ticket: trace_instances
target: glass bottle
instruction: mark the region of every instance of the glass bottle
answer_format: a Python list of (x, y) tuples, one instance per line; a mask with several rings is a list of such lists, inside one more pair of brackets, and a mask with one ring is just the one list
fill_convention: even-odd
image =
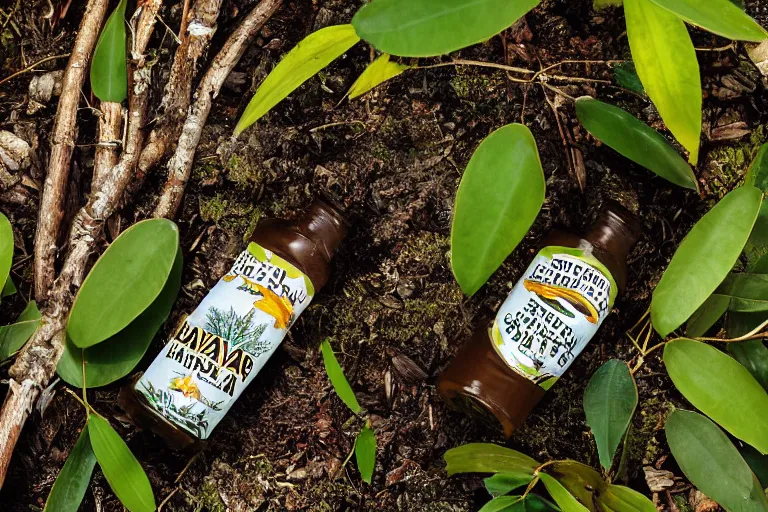
[(138, 426), (152, 430), (174, 449), (199, 448), (246, 387), (255, 377), (280, 344), (288, 329), (328, 280), (332, 256), (347, 233), (347, 224), (338, 210), (325, 201), (315, 200), (307, 212), (295, 220), (265, 219), (258, 223), (246, 249), (238, 257), (231, 268), (208, 293), (192, 314), (185, 318), (169, 341), (144, 374), (120, 391), (118, 403)]
[(616, 295), (625, 289), (628, 252), (641, 234), (641, 225), (633, 214), (617, 203), (611, 202), (603, 210), (592, 230), (583, 238), (566, 232), (554, 231), (544, 240), (543, 249), (539, 252), (500, 308), (491, 328), (479, 327), (439, 378), (438, 391), (448, 404), (501, 427), (507, 438), (523, 422), (545, 393), (566, 370), (594, 335), (612, 308)]

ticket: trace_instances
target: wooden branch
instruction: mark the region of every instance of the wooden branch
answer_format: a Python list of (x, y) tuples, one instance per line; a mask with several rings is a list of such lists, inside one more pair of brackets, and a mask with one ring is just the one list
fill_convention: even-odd
[(93, 176), (92, 181), (92, 190), (98, 190), (109, 173), (118, 161), (119, 155), (117, 150), (121, 142), (122, 110), (121, 104), (113, 102), (103, 102), (101, 105), (101, 115), (99, 119), (99, 127), (98, 144), (95, 151)]
[(181, 202), (185, 188), (191, 172), (195, 153), (202, 131), (212, 106), (213, 100), (218, 94), (224, 82), (262, 26), (282, 4), (282, 0), (262, 0), (246, 17), (230, 36), (204, 76), (195, 95), (195, 102), (190, 108), (187, 118), (183, 126), (176, 150), (168, 163), (168, 179), (154, 211), (154, 217), (174, 217)]
[(135, 192), (142, 184), (146, 175), (161, 160), (167, 155), (180, 134), (185, 117), (189, 109), (191, 98), (192, 81), (195, 75), (198, 59), (207, 51), (210, 41), (216, 30), (216, 23), (221, 5), (221, 0), (197, 0), (188, 17), (182, 20), (183, 33), (181, 34), (182, 42), (176, 52), (159, 110), (158, 121), (149, 136), (146, 147), (142, 150), (136, 180), (131, 184), (130, 193)]
[(103, 233), (104, 223), (115, 210), (128, 183), (132, 179), (143, 142), (151, 74), (150, 65), (143, 56), (155, 23), (156, 15), (162, 0), (150, 0), (143, 3), (131, 20), (138, 18), (131, 54), (129, 94), (128, 127), (125, 149), (117, 165), (102, 180), (99, 187), (93, 187), (87, 205), (77, 213), (71, 229), (69, 251), (60, 274), (53, 284), (47, 306), (43, 311), (41, 326), (23, 348), (10, 370), (10, 389), (0, 414), (0, 488), (4, 480), (12, 454), (22, 428), (40, 392), (54, 374), (65, 345), (66, 320), (74, 299), (74, 294), (84, 278), (88, 261)]
[(77, 109), (90, 58), (97, 40), (109, 4), (109, 0), (90, 0), (86, 8), (63, 79), (61, 96), (59, 102), (53, 131), (51, 137), (51, 150), (49, 164), (40, 204), (34, 251), (34, 294), (37, 301), (45, 301), (55, 274), (54, 268), (60, 224), (63, 217), (63, 206), (71, 159), (75, 143)]

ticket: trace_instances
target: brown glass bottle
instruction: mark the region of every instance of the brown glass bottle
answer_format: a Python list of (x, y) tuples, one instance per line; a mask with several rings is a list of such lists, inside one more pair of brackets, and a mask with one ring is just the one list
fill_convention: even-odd
[(259, 222), (249, 242), (249, 247), (238, 258), (230, 271), (223, 277), (179, 328), (146, 372), (120, 391), (118, 402), (137, 426), (155, 431), (173, 449), (199, 448), (221, 418), (274, 352), (291, 324), (313, 297), (328, 282), (331, 259), (347, 232), (347, 223), (337, 209), (327, 202), (316, 199), (307, 212), (295, 220), (264, 219)]
[[(613, 298), (626, 287), (626, 257), (640, 234), (640, 224), (634, 215), (617, 203), (612, 202), (605, 207), (593, 229), (583, 238), (566, 232), (554, 231), (543, 242), (541, 251), (503, 305), (491, 329), (484, 325), (477, 329), (440, 377), (438, 387), (439, 393), (448, 404), (493, 424), (500, 425), (507, 438), (522, 423), (551, 386), (588, 342), (612, 306)], [(607, 292), (608, 301), (597, 288), (606, 283), (617, 290)], [(552, 367), (552, 372), (536, 375)]]

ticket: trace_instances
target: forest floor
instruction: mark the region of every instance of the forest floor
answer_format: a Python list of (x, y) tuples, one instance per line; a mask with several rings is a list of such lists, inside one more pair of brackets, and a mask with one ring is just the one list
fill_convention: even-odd
[[(143, 369), (160, 350), (171, 326), (194, 307), (229, 266), (260, 216), (292, 217), (320, 193), (329, 194), (345, 205), (352, 230), (335, 259), (332, 279), (298, 321), (283, 344), (215, 431), (208, 449), (196, 456), (170, 451), (153, 433), (136, 430), (115, 403), (120, 384), (90, 392), (90, 404), (111, 420), (148, 473), (155, 495), (165, 511), (349, 510), (474, 511), (489, 499), (478, 476), (446, 476), (443, 453), (466, 442), (507, 442), (497, 431), (447, 408), (436, 393), (436, 379), (477, 323), (487, 323), (530, 261), (539, 240), (554, 226), (579, 233), (588, 228), (606, 199), (617, 199), (641, 218), (645, 233), (630, 255), (627, 289), (595, 338), (507, 444), (541, 461), (570, 458), (599, 468), (597, 452), (582, 409), (582, 396), (589, 377), (607, 358), (635, 361), (638, 354), (625, 334), (649, 307), (651, 293), (679, 242), (698, 218), (741, 180), (758, 145), (768, 140), (768, 85), (740, 46), (699, 52), (705, 93), (703, 151), (696, 171), (702, 195), (670, 185), (587, 136), (576, 119), (573, 104), (540, 85), (512, 83), (502, 71), (476, 67), (450, 67), (408, 72), (359, 100), (347, 101), (343, 96), (372, 56), (363, 42), (311, 80), (241, 136), (232, 156), (222, 164), (215, 150), (230, 137), (236, 121), (261, 79), (290, 48), (312, 31), (331, 24), (348, 23), (359, 4), (340, 0), (288, 0), (266, 25), (214, 104), (179, 217), (184, 255), (183, 289), (171, 317), (138, 369)], [(524, 122), (536, 136), (547, 181), (546, 203), (527, 238), (473, 298), (463, 296), (449, 269), (449, 236), (453, 202), (461, 174), (477, 144), (494, 129), (511, 122)], [(567, 60), (603, 61), (630, 58), (621, 8), (595, 12), (589, 0), (545, 0), (518, 25), (485, 43), (459, 52), (456, 57), (538, 69)], [(30, 172), (29, 202), (0, 205), (11, 220), (18, 240), (13, 275), (21, 293), (3, 302), (0, 324), (11, 323), (29, 297), (38, 194), (43, 179), (56, 101), (28, 113), (30, 79), (42, 72), (63, 68), (67, 60), (59, 58), (0, 86), (0, 129), (14, 131), (32, 144), (37, 155)], [(84, 422), (82, 408), (59, 384), (43, 416), (35, 412), (22, 434), (0, 500), (2, 511), (39, 511)], [(667, 411), (687, 404), (674, 389), (657, 352), (636, 372), (640, 400), (627, 447), (628, 485), (651, 497), (642, 467), (668, 470), (679, 478), (670, 492), (654, 495), (660, 509), (681, 512), (703, 509), (669, 454), (661, 428)], [(1, 33), (0, 76), (6, 76), (41, 58), (69, 52), (82, 9), (75, 1), (63, 19), (43, 18), (48, 1), (23, 2)], [(329, 338), (360, 401), (370, 413), (379, 445), (372, 486), (362, 483), (353, 463), (342, 467), (360, 427), (329, 385), (317, 347), (323, 338)], [(664, 126), (648, 99), (607, 83), (552, 81), (570, 96), (591, 95), (622, 106), (659, 129)], [(94, 115), (83, 109), (71, 187), (81, 204), (86, 196), (93, 161)], [(137, 207), (121, 212), (108, 233), (146, 216), (164, 178), (162, 166), (142, 189)], [(120, 511), (122, 507), (97, 469), (81, 510)], [(210, 58), (254, 1), (225, 0)], [(610, 65), (563, 65), (556, 74), (614, 82)], [(692, 28), (697, 48), (722, 48), (729, 42)], [(169, 27), (178, 27), (181, 2), (167, 2), (161, 13)], [(768, 6), (760, 0), (750, 0), (746, 10), (768, 27)], [(169, 35), (157, 39), (158, 54), (174, 49)], [(583, 157), (569, 164), (563, 139)]]

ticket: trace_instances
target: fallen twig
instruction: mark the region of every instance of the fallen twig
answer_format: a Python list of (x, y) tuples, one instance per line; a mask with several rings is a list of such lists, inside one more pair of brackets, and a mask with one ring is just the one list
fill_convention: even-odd
[(8, 81), (32, 70), (38, 66), (42, 64), (53, 60), (57, 60), (63, 58), (69, 57), (72, 54), (63, 54), (59, 55), (56, 55), (44, 58), (0, 80), (0, 86)]
[(181, 132), (176, 150), (168, 165), (168, 178), (154, 212), (154, 217), (174, 217), (181, 202), (186, 184), (190, 175), (195, 153), (203, 128), (211, 109), (213, 100), (218, 94), (225, 80), (263, 25), (278, 8), (283, 0), (262, 0), (246, 17), (230, 36), (221, 50), (217, 55), (202, 80)]

